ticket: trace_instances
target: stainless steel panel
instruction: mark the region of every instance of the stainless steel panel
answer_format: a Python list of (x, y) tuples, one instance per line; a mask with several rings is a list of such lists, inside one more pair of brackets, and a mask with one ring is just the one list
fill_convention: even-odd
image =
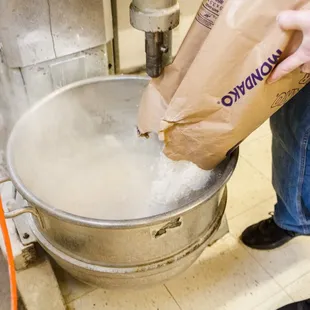
[(50, 0), (32, 0), (26, 1), (18, 0), (14, 1), (6, 0), (0, 0), (0, 40), (2, 43), (8, 66), (14, 68), (19, 67), (23, 67), (32, 65), (103, 45), (112, 40), (113, 36), (112, 26), (111, 5), (109, 0), (72, 0), (68, 1)]
[(85, 79), (91, 77), (109, 75), (109, 65), (107, 51), (105, 45), (71, 55), (34, 65), (21, 68), (21, 70), (27, 90), (27, 95), (31, 104), (39, 100), (53, 91), (70, 83)]
[(50, 13), (51, 27), (53, 34), (54, 46), (57, 57), (59, 57), (71, 54), (105, 44), (113, 39), (111, 8), (110, 1), (104, 0), (73, 0), (67, 1), (49, 0), (50, 6)]
[(20, 67), (52, 59), (56, 57), (50, 24), (49, 7), (48, 0), (31, 0), (27, 1), (19, 0), (14, 1), (10, 0), (0, 0), (0, 41), (2, 41), (4, 53), (6, 56), (8, 66), (13, 67)]

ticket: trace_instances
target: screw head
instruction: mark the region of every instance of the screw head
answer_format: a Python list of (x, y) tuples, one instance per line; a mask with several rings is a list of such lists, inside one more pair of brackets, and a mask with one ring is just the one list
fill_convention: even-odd
[(30, 236), (28, 233), (24, 233), (23, 236), (24, 239), (28, 239)]

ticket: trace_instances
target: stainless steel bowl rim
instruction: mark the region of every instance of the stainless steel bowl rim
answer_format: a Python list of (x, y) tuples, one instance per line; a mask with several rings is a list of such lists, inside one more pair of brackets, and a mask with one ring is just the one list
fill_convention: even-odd
[(97, 77), (84, 80), (68, 85), (53, 92), (41, 100), (21, 117), (16, 124), (13, 129), (8, 140), (7, 148), (6, 152), (7, 168), (12, 182), (20, 194), (32, 205), (39, 208), (53, 216), (62, 220), (84, 226), (90, 226), (100, 228), (110, 228), (118, 229), (131, 228), (149, 225), (150, 224), (154, 225), (158, 222), (168, 221), (172, 218), (180, 216), (185, 213), (196, 207), (204, 201), (211, 199), (223, 185), (227, 183), (231, 176), (237, 163), (238, 155), (238, 149), (234, 152), (221, 178), (221, 182), (217, 186), (213, 186), (203, 195), (193, 203), (165, 213), (146, 218), (122, 220), (107, 220), (84, 217), (72, 214), (53, 207), (50, 205), (44, 202), (37, 197), (25, 187), (22, 181), (15, 172), (12, 157), (12, 144), (15, 136), (21, 123), (27, 120), (28, 113), (32, 113), (42, 105), (46, 104), (55, 97), (71, 89), (89, 84), (106, 81), (134, 79), (139, 80), (147, 80), (148, 78), (142, 76), (123, 75), (119, 76)]

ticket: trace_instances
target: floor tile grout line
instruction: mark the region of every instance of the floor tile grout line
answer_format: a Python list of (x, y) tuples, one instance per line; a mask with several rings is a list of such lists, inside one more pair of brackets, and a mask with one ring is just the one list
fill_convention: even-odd
[[(230, 236), (231, 234), (241, 245), (249, 254), (263, 269), (277, 284), (282, 290), (283, 290), (292, 298), (287, 292), (286, 289), (291, 285), (302, 278), (303, 277), (308, 274), (310, 274), (310, 269), (293, 281), (285, 285), (281, 285), (269, 271), (261, 264), (259, 260), (257, 260), (255, 256), (251, 253), (251, 249), (250, 249), (240, 241), (240, 239), (235, 236), (230, 232)], [(281, 247), (285, 247), (287, 245), (285, 245)]]
[(284, 287), (281, 285), (280, 284), (266, 268), (261, 264), (251, 252), (249, 248), (241, 242), (239, 238), (236, 237), (230, 233), (237, 241), (247, 252), (261, 268), (267, 273), (270, 277), (279, 287), (280, 288), (279, 293), (280, 291), (280, 290), (284, 290)]
[(66, 301), (65, 299), (65, 305), (68, 306), (75, 301), (80, 299), (84, 297), (89, 294), (90, 294), (99, 289), (101, 288), (94, 287), (92, 290), (86, 292), (75, 298), (74, 298), (71, 300), (67, 302)]
[[(242, 155), (242, 153), (241, 151), (240, 157), (248, 163), (246, 164), (248, 164), (257, 172), (262, 176), (265, 178), (272, 184), (272, 178), (270, 178), (264, 174), (261, 170), (257, 169), (258, 168), (254, 166), (247, 158)], [(271, 161), (270, 164), (271, 165), (272, 165)]]
[(278, 295), (281, 293), (284, 293), (290, 300), (290, 302), (293, 302), (294, 301), (290, 295), (283, 289), (280, 291), (273, 296), (270, 297), (263, 301), (259, 304), (252, 308), (251, 310), (255, 310), (256, 309), (262, 305), (266, 302), (270, 300), (275, 297), (275, 295)]
[(175, 297), (168, 288), (166, 284), (164, 284), (164, 288), (165, 287), (167, 291), (173, 299), (177, 305), (180, 310), (182, 310), (182, 308), (178, 302)]
[[(267, 202), (267, 201), (272, 199), (275, 195), (274, 193), (273, 195), (272, 195), (268, 197), (267, 197), (259, 202), (254, 204), (254, 205), (248, 208), (247, 208), (239, 213), (235, 215), (234, 215), (231, 217), (227, 217), (228, 222), (232, 220), (241, 215), (242, 215), (247, 212), (254, 208), (257, 208), (259, 205), (264, 203)], [(228, 195), (229, 193), (229, 186), (228, 188)]]
[(279, 287), (281, 289), (277, 294), (281, 291), (284, 291), (287, 296), (294, 301), (294, 298), (288, 293), (286, 289), (291, 285), (294, 283), (295, 283), (303, 277), (308, 274), (310, 274), (310, 270), (309, 270), (299, 277), (290, 283), (284, 286), (280, 284), (270, 272), (259, 262), (253, 254), (252, 256), (251, 250), (240, 241), (240, 239), (235, 236), (231, 233), (229, 233), (232, 237), (236, 239), (237, 241), (247, 252), (254, 260), (270, 277)]
[(305, 276), (309, 274), (310, 276), (310, 268), (309, 270), (293, 281), (288, 284), (284, 286), (283, 285), (283, 289), (288, 293), (286, 294), (290, 294), (286, 291), (287, 288), (295, 283)]

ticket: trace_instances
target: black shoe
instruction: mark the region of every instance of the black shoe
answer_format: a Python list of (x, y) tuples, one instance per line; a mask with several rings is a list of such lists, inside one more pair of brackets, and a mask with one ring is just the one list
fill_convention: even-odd
[(265, 250), (269, 250), (274, 249), (283, 245), (288, 242), (295, 237), (299, 235), (297, 233), (285, 230), (276, 225), (272, 217), (262, 221), (249, 227), (242, 233), (241, 237), (241, 241), (247, 246), (254, 249)]
[(280, 309), (277, 310), (310, 310), (310, 299), (306, 300), (305, 300), (298, 302), (293, 303), (280, 308)]

